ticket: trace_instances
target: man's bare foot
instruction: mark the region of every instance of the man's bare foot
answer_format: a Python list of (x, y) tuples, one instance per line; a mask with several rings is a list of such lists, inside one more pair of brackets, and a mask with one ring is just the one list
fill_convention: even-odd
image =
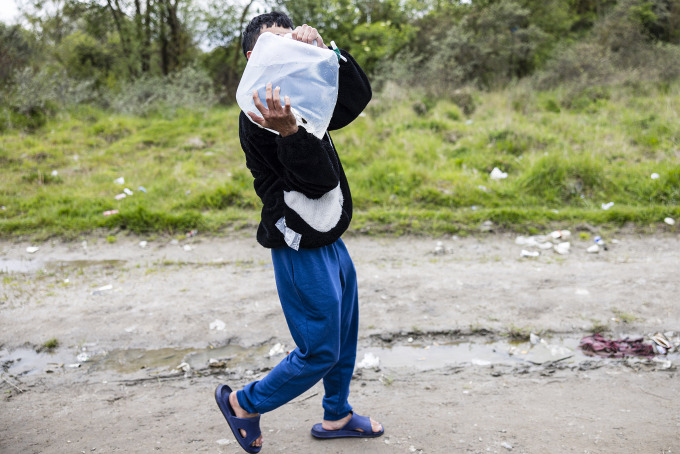
[[(258, 416), (258, 413), (249, 413), (244, 410), (239, 404), (237, 399), (236, 392), (232, 392), (229, 396), (229, 402), (235, 413), (236, 417), (242, 418), (246, 418)], [(251, 444), (251, 446), (256, 447), (262, 447), (262, 435)], [(241, 429), (239, 431), (241, 436), (245, 438), (247, 434), (245, 430)]]
[[(342, 429), (350, 420), (352, 417), (352, 412), (344, 418), (336, 421), (332, 421), (322, 420), (322, 429), (332, 431)], [(373, 433), (380, 432), (382, 429), (382, 425), (378, 422), (370, 418)], [(356, 430), (360, 432), (364, 431), (360, 429)]]

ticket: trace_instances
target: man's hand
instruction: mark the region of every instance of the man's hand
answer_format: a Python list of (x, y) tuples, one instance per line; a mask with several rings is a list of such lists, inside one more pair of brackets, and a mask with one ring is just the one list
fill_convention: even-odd
[(316, 45), (321, 48), (327, 49), (328, 47), (324, 44), (323, 39), (316, 29), (306, 24), (302, 24), (304, 25), (296, 27), (292, 34), (292, 39), (304, 42), (309, 44), (313, 44), (316, 39)]
[(253, 90), (253, 96), (254, 104), (263, 117), (258, 117), (255, 113), (247, 112), (254, 122), (265, 128), (277, 131), (283, 137), (294, 134), (298, 131), (296, 119), (291, 111), (290, 100), (286, 95), (284, 99), (285, 106), (281, 105), (279, 93), (281, 87), (276, 87), (272, 92), (272, 84), (268, 83), (266, 87), (266, 100), (267, 108), (263, 105), (259, 97), (257, 90)]

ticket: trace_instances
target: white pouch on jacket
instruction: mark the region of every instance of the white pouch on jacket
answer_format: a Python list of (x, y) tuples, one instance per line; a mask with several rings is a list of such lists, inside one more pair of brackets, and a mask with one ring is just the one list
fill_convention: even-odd
[(262, 116), (255, 106), (252, 94), (256, 89), (265, 108), (266, 84), (272, 82), (272, 88), (280, 87), (281, 106), (284, 106), (284, 97), (289, 96), (291, 107), (299, 126), (304, 127), (306, 131), (321, 139), (328, 127), (337, 101), (339, 70), (338, 58), (335, 52), (298, 41), (266, 32), (258, 38), (237, 89), (236, 97), (238, 105), (250, 120), (249, 112)]

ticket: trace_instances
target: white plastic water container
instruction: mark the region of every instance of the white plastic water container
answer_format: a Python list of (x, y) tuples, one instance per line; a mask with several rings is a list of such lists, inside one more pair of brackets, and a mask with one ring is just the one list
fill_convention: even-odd
[(338, 96), (338, 75), (339, 65), (336, 52), (267, 32), (259, 37), (247, 64), (237, 90), (236, 97), (238, 105), (244, 113), (252, 112), (262, 118), (253, 101), (252, 92), (257, 89), (262, 104), (267, 107), (265, 99), (267, 82), (272, 84), (272, 90), (279, 85), (280, 89), (281, 106), (284, 106), (284, 97), (288, 96), (298, 124), (317, 137), (322, 138), (329, 125)]

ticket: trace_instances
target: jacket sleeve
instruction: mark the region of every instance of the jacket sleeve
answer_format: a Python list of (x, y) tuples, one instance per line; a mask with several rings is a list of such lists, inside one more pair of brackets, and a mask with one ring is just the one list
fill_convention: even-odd
[(309, 133), (302, 127), (298, 127), (298, 132), (286, 137), (282, 137), (260, 128), (252, 123), (241, 112), (240, 127), (240, 133), (243, 150), (246, 150), (248, 165), (252, 172), (262, 176), (266, 173), (276, 174), (283, 182), (286, 189), (300, 192), (310, 198), (319, 198), (339, 184), (339, 171), (334, 151), (330, 143), (320, 139)]
[(329, 126), (328, 130), (335, 130), (340, 129), (346, 126), (359, 116), (371, 99), (372, 95), (371, 87), (367, 77), (359, 65), (348, 52), (341, 50), (341, 54), (348, 60), (345, 62), (340, 60), (338, 99)]

